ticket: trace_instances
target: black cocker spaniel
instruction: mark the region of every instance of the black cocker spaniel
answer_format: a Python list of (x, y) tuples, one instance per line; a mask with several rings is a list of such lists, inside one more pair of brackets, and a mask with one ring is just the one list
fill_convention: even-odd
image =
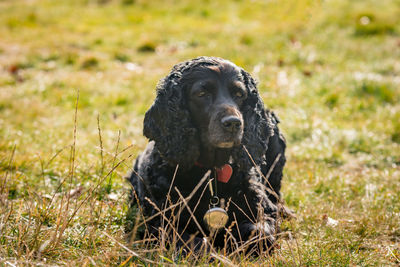
[(131, 197), (130, 210), (139, 211), (146, 217), (142, 233), (158, 238), (162, 235), (178, 248), (199, 250), (203, 248), (223, 248), (233, 251), (237, 250), (257, 252), (273, 247), (279, 227), (279, 216), (278, 211), (282, 172), (285, 162), (285, 140), (277, 126), (279, 121), (272, 111), (265, 108), (257, 90), (255, 81), (248, 73), (228, 60), (212, 57), (201, 57), (175, 65), (169, 75), (162, 79), (157, 87), (157, 97), (144, 118), (144, 135), (151, 140), (146, 149), (137, 159), (129, 179), (133, 187)]

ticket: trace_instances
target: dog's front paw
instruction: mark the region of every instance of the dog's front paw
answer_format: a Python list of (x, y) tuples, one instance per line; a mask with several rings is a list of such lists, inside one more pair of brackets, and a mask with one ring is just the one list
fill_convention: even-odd
[(245, 251), (252, 254), (257, 255), (264, 253), (268, 253), (273, 247), (275, 243), (276, 239), (276, 228), (272, 221), (268, 221), (266, 222), (250, 223), (246, 223), (242, 225), (242, 232), (247, 238), (243, 240), (244, 242)]
[(268, 222), (258, 222), (260, 223), (252, 224), (251, 227), (251, 236), (250, 234), (251, 239), (266, 240), (271, 243), (271, 244), (275, 242), (276, 239), (275, 236), (276, 231), (275, 226)]

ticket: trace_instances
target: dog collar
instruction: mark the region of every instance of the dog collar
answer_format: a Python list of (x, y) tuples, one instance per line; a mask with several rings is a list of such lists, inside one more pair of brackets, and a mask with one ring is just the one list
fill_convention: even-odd
[[(219, 168), (215, 167), (216, 174), (217, 178), (218, 181), (224, 183), (228, 183), (233, 173), (233, 169), (231, 165), (230, 164), (226, 164)], [(195, 162), (195, 166), (197, 166), (203, 168), (204, 166), (200, 163), (199, 162)]]

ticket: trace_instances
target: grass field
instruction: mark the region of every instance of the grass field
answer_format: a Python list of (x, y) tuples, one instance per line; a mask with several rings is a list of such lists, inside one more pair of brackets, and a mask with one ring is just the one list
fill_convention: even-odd
[[(287, 161), (282, 191), (285, 203), (296, 212), (297, 219), (284, 222), (282, 229), (286, 235), (279, 240), (280, 248), (271, 257), (255, 259), (226, 258), (224, 264), (296, 266), (400, 265), (400, 0), (325, 0), (240, 1), (108, 0), (0, 0), (0, 266), (27, 265), (146, 265), (151, 260), (161, 265), (172, 264), (174, 259), (171, 251), (145, 251), (139, 246), (126, 249), (123, 228), (127, 206), (128, 184), (123, 180), (135, 158), (148, 142), (142, 135), (143, 114), (154, 100), (156, 83), (178, 62), (202, 55), (217, 56), (229, 59), (247, 70), (259, 80), (259, 90), (267, 106), (275, 110), (282, 122), (280, 126), (288, 140)], [(190, 259), (181, 259), (176, 264), (194, 264)]]

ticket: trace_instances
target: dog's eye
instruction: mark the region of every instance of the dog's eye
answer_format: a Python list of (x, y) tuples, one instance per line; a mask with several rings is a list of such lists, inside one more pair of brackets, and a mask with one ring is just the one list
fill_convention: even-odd
[(243, 92), (239, 91), (238, 90), (235, 94), (236, 97), (241, 98), (244, 96)]
[(197, 92), (196, 95), (196, 96), (201, 98), (204, 97), (209, 96), (209, 92), (205, 90), (201, 90)]
[(197, 97), (203, 97), (207, 95), (207, 92), (202, 90), (203, 91), (199, 91), (197, 94)]

